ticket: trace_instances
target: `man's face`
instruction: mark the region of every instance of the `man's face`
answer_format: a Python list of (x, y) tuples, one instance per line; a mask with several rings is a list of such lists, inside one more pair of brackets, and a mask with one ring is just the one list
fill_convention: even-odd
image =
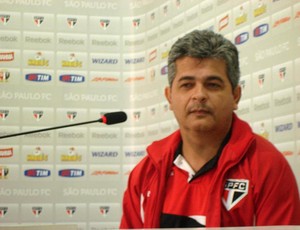
[(233, 110), (237, 109), (237, 105), (240, 98), (241, 91), (239, 86), (232, 90), (231, 85), (226, 73), (226, 66), (224, 61), (216, 59), (208, 58), (203, 59), (188, 57), (183, 57), (176, 60), (176, 74), (172, 86), (166, 88), (165, 93), (166, 97), (170, 104), (170, 109), (173, 110), (175, 116), (181, 128), (186, 130), (203, 131), (225, 131), (229, 129), (231, 122)]

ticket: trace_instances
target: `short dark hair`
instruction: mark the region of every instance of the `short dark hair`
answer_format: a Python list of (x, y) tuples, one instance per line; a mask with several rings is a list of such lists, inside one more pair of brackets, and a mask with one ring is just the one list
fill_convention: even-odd
[(178, 58), (186, 56), (200, 58), (214, 58), (219, 59), (225, 61), (227, 75), (233, 89), (238, 85), (240, 77), (240, 72), (238, 51), (235, 45), (230, 41), (223, 36), (212, 31), (208, 30), (195, 30), (181, 37), (173, 44), (169, 53), (168, 62), (168, 78), (169, 84), (171, 87), (176, 74), (176, 67), (175, 62)]

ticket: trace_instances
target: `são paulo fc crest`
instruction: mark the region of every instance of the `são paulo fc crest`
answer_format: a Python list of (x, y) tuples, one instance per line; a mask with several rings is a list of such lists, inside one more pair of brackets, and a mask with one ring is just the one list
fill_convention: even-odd
[(237, 204), (248, 194), (249, 184), (249, 180), (241, 179), (227, 179), (226, 183), (225, 181), (224, 192), (222, 198), (222, 202), (227, 210), (229, 211), (231, 209)]

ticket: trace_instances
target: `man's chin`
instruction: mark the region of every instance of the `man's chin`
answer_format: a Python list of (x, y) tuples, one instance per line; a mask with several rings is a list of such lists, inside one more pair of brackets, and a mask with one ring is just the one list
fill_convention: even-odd
[(200, 121), (199, 120), (193, 124), (191, 128), (196, 131), (207, 132), (213, 131), (214, 130), (213, 126), (214, 127), (212, 123), (208, 121), (205, 121), (204, 119)]

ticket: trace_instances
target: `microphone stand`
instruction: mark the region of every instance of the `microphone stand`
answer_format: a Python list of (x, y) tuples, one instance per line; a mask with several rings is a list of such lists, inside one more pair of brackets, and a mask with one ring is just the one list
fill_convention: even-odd
[(71, 124), (67, 125), (58, 126), (42, 129), (30, 131), (18, 133), (2, 136), (0, 136), (0, 140), (1, 139), (17, 136), (23, 135), (30, 134), (38, 132), (42, 132), (51, 130), (65, 128), (73, 126), (83, 125), (97, 122), (101, 122), (103, 121), (101, 117), (100, 119), (84, 122)]

